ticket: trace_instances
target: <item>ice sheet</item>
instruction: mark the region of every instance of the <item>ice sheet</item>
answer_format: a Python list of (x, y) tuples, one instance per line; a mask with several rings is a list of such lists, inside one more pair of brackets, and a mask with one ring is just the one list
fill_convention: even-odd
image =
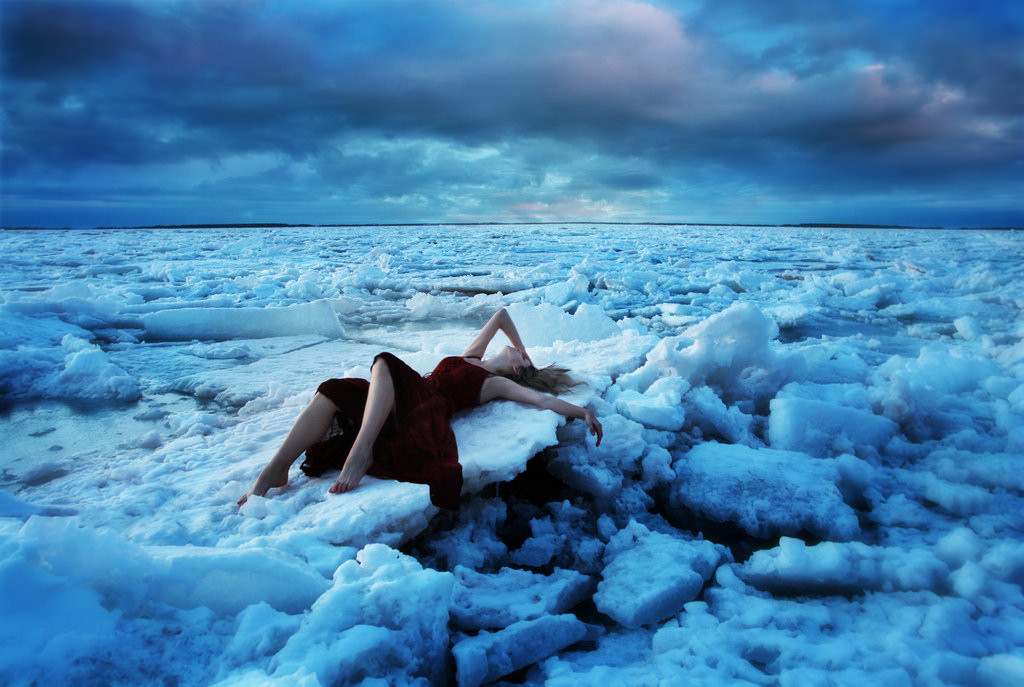
[[(1024, 252), (1020, 233), (608, 225), (3, 232), (0, 236), (0, 423), (5, 442), (0, 450), (0, 683), (328, 684), (367, 677), (399, 683), (452, 681), (478, 682), (521, 667), (526, 684), (780, 683), (1007, 684), (1019, 679), (1024, 651), (1024, 484)], [(330, 479), (309, 480), (295, 469), (289, 486), (234, 506), (323, 378), (368, 375), (373, 354), (391, 349), (421, 372), (463, 349), (493, 310), (508, 306), (536, 363), (565, 364), (585, 384), (566, 397), (594, 409), (606, 429), (599, 449), (580, 422), (505, 401), (467, 412), (453, 422), (466, 478), (466, 498), (459, 514), (437, 512), (423, 486), (368, 479), (349, 495), (327, 496)], [(713, 549), (717, 569), (697, 571), (682, 550), (648, 573), (638, 561), (665, 541)], [(504, 584), (513, 603), (496, 611)], [(658, 598), (646, 606), (633, 583)]]

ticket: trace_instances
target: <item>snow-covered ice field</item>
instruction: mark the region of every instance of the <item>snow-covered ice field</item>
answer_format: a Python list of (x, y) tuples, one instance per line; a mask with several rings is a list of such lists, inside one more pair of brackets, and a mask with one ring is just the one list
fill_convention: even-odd
[[(504, 679), (531, 684), (1024, 685), (1024, 234), (1011, 232), (581, 225), (66, 231), (0, 232), (0, 684), (477, 684)], [(571, 397), (594, 408), (606, 429), (602, 445), (551, 412), (501, 402), (470, 411), (454, 422), (467, 484), (458, 514), (430, 506), (426, 486), (367, 479), (350, 495), (327, 495), (331, 476), (311, 481), (294, 468), (289, 486), (235, 506), (323, 378), (367, 375), (374, 353), (389, 349), (424, 373), (445, 355), (458, 354), (493, 311), (507, 306), (535, 361), (564, 363), (585, 383)]]

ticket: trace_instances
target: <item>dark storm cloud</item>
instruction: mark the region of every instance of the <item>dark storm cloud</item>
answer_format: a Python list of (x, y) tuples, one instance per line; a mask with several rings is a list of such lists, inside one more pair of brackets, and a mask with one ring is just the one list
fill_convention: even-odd
[[(754, 184), (776, 195), (897, 187), (935, 189), (981, 173), (1001, 186), (1020, 178), (1022, 153), (1022, 11), (1010, 2), (772, 2), (644, 3), (628, 0), (530, 3), (450, 2), (6, 2), (2, 8), (4, 177), (26, 193), (38, 176), (83, 174), (98, 164), (122, 166), (222, 161), (238, 155), (278, 155), (274, 188), (286, 192), (327, 193), (331, 187), (354, 200), (377, 197), (437, 199), (446, 194), (499, 201), (531, 187), (545, 204), (556, 186), (574, 194), (678, 193), (677, 189)], [(230, 186), (232, 194), (262, 188), (265, 170), (202, 183), (197, 192)], [(311, 177), (283, 171), (289, 163), (304, 165)], [(495, 154), (469, 155), (492, 146)]]
[[(317, 151), (327, 137), (357, 128), (448, 137), (474, 143), (514, 135), (554, 135), (590, 138), (643, 123), (645, 101), (676, 85), (656, 72), (671, 67), (671, 55), (652, 54), (641, 42), (648, 37), (641, 31), (598, 44), (592, 42), (605, 25), (560, 28), (536, 23), (534, 15), (474, 16), (462, 6), (437, 3), (326, 5), (324, 9), (279, 15), (260, 4), (197, 3), (173, 7), (176, 12), (142, 14), (151, 7), (95, 6), (81, 2), (63, 3), (14, 3), (6, 28), (7, 76), (14, 141), (24, 142), (25, 152), (61, 163), (123, 158), (129, 149), (146, 159), (194, 155), (196, 150), (219, 152), (276, 149), (295, 155)], [(119, 131), (128, 143), (111, 146), (112, 131)]]

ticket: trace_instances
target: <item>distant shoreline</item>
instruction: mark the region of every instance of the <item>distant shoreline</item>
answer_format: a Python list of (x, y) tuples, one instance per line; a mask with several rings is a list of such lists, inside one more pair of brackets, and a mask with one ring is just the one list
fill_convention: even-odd
[(76, 227), (44, 227), (22, 226), (2, 227), (3, 231), (75, 231), (153, 229), (237, 229), (241, 228), (262, 229), (301, 228), (362, 228), (462, 226), (468, 227), (479, 226), (579, 225), (670, 226), (745, 227), (789, 228), (882, 229), (918, 230), (943, 230), (1012, 231), (1024, 229), (1024, 227), (951, 227), (877, 224), (861, 223), (785, 223), (781, 224), (759, 223), (687, 222), (624, 222), (602, 221), (509, 221), (505, 222), (493, 221), (483, 222), (419, 222), (397, 223), (329, 223), (324, 224), (256, 223), (218, 223)]

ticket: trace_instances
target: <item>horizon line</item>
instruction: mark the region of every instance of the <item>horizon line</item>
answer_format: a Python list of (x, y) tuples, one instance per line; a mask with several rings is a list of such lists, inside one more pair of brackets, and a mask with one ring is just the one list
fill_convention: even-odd
[(1008, 226), (966, 226), (956, 227), (848, 222), (790, 222), (778, 223), (663, 221), (650, 222), (634, 221), (577, 220), (509, 221), (492, 220), (488, 221), (421, 222), (292, 223), (278, 222), (220, 222), (177, 224), (135, 225), (106, 225), (87, 227), (2, 226), (3, 231), (51, 230), (55, 231), (76, 230), (170, 229), (192, 229), (243, 228), (266, 229), (282, 228), (373, 227), (461, 226), (514, 226), (537, 225), (684, 226), (798, 228), (858, 228), (881, 229), (932, 229), (991, 230), (1020, 230), (1024, 227)]

